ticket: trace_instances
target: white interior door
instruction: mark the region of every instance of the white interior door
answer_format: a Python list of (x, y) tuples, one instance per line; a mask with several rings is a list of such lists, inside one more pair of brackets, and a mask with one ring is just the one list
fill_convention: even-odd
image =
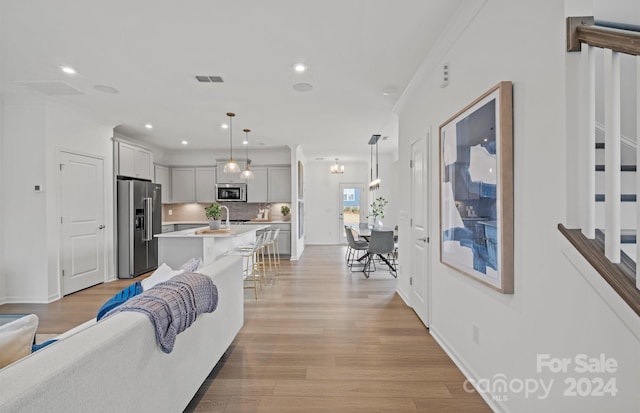
[(429, 326), (429, 278), (430, 274), (429, 259), (429, 235), (427, 205), (425, 194), (429, 194), (428, 168), (426, 162), (427, 158), (428, 139), (421, 138), (412, 144), (411, 149), (411, 246), (411, 271), (410, 275), (411, 291), (410, 301), (413, 308), (425, 325)]
[(103, 160), (96, 158), (65, 152), (60, 152), (60, 186), (61, 228), (61, 271), (63, 296), (105, 281), (104, 237), (104, 169)]
[(365, 221), (364, 217), (367, 210), (366, 205), (366, 193), (364, 190), (364, 184), (339, 184), (339, 226), (338, 230), (339, 238), (339, 244), (346, 244), (347, 241), (344, 229), (344, 225), (353, 224), (358, 225), (359, 222), (363, 222)]

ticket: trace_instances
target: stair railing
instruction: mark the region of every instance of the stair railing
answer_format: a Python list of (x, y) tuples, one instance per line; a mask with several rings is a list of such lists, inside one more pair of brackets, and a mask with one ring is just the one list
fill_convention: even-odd
[[(636, 57), (636, 106), (640, 111), (640, 27), (595, 21), (592, 17), (569, 17), (567, 21), (567, 51), (580, 51), (580, 96), (578, 106), (581, 137), (577, 153), (579, 158), (580, 172), (578, 176), (580, 191), (580, 224), (582, 235), (589, 240), (596, 240), (596, 63), (596, 53), (604, 58), (604, 127), (605, 143), (604, 176), (605, 184), (604, 209), (605, 213), (604, 226), (605, 233), (604, 250), (605, 257), (613, 264), (620, 264), (621, 258), (621, 114), (625, 108), (621, 108), (621, 79), (620, 62), (622, 53)], [(636, 198), (636, 235), (640, 222), (640, 200)], [(636, 173), (636, 194), (640, 196), (640, 178)], [(640, 289), (640, 277), (634, 276), (636, 292)], [(636, 146), (636, 159), (640, 161), (640, 141)], [(640, 258), (640, 243), (636, 242), (636, 260)], [(637, 130), (640, 136), (640, 115), (636, 114)]]

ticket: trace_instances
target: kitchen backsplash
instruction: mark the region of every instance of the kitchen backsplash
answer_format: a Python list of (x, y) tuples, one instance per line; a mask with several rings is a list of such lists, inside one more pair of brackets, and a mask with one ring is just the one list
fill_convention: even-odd
[[(258, 218), (259, 210), (269, 207), (269, 219), (274, 221), (283, 220), (280, 210), (282, 205), (291, 205), (287, 203), (256, 203), (234, 202), (220, 202), (221, 205), (225, 205), (229, 208), (231, 220), (246, 220)], [(181, 203), (179, 204), (163, 204), (162, 218), (163, 222), (180, 221), (206, 221), (207, 219), (203, 209), (211, 203)], [(226, 219), (225, 212), (223, 209), (223, 215), (222, 220)], [(168, 214), (171, 209), (172, 215)]]

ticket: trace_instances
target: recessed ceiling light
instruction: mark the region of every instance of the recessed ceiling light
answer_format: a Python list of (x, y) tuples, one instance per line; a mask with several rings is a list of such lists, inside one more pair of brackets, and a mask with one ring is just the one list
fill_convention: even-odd
[(382, 94), (385, 96), (391, 96), (396, 94), (397, 92), (397, 88), (394, 86), (388, 86), (383, 89)]
[(120, 92), (116, 89), (112, 87), (105, 85), (95, 85), (94, 88), (95, 89), (103, 93), (116, 94)]
[(77, 73), (76, 70), (71, 67), (67, 66), (61, 66), (60, 68), (64, 73), (72, 75)]
[(307, 83), (297, 83), (293, 85), (293, 89), (300, 92), (307, 92), (312, 90), (313, 88), (313, 86), (311, 84)]
[(188, 141), (184, 140), (182, 140), (181, 143), (183, 145), (187, 145), (188, 143)]
[(230, 126), (228, 124), (224, 123), (222, 125), (221, 123), (221, 127), (222, 129), (226, 129)]
[(144, 128), (151, 129), (153, 128), (153, 125), (148, 123), (148, 124), (143, 125), (146, 127)]
[(245, 145), (249, 145), (247, 144), (249, 143), (246, 139), (242, 141), (242, 144)]
[(299, 73), (305, 72), (307, 70), (307, 66), (301, 63), (297, 63), (294, 67), (294, 70)]

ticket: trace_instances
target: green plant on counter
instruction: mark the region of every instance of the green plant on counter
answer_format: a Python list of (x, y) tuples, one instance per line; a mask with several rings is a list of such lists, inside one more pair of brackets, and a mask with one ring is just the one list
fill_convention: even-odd
[(222, 210), (219, 204), (217, 203), (212, 203), (212, 204), (204, 208), (205, 212), (207, 218), (210, 218), (216, 220), (220, 219), (222, 215)]
[(288, 216), (290, 212), (290, 207), (286, 205), (282, 205), (280, 210), (282, 215), (284, 216)]
[(375, 219), (379, 218), (377, 217), (384, 218), (384, 208), (388, 203), (388, 201), (383, 197), (379, 197), (375, 199), (371, 205), (372, 210), (371, 214)]

